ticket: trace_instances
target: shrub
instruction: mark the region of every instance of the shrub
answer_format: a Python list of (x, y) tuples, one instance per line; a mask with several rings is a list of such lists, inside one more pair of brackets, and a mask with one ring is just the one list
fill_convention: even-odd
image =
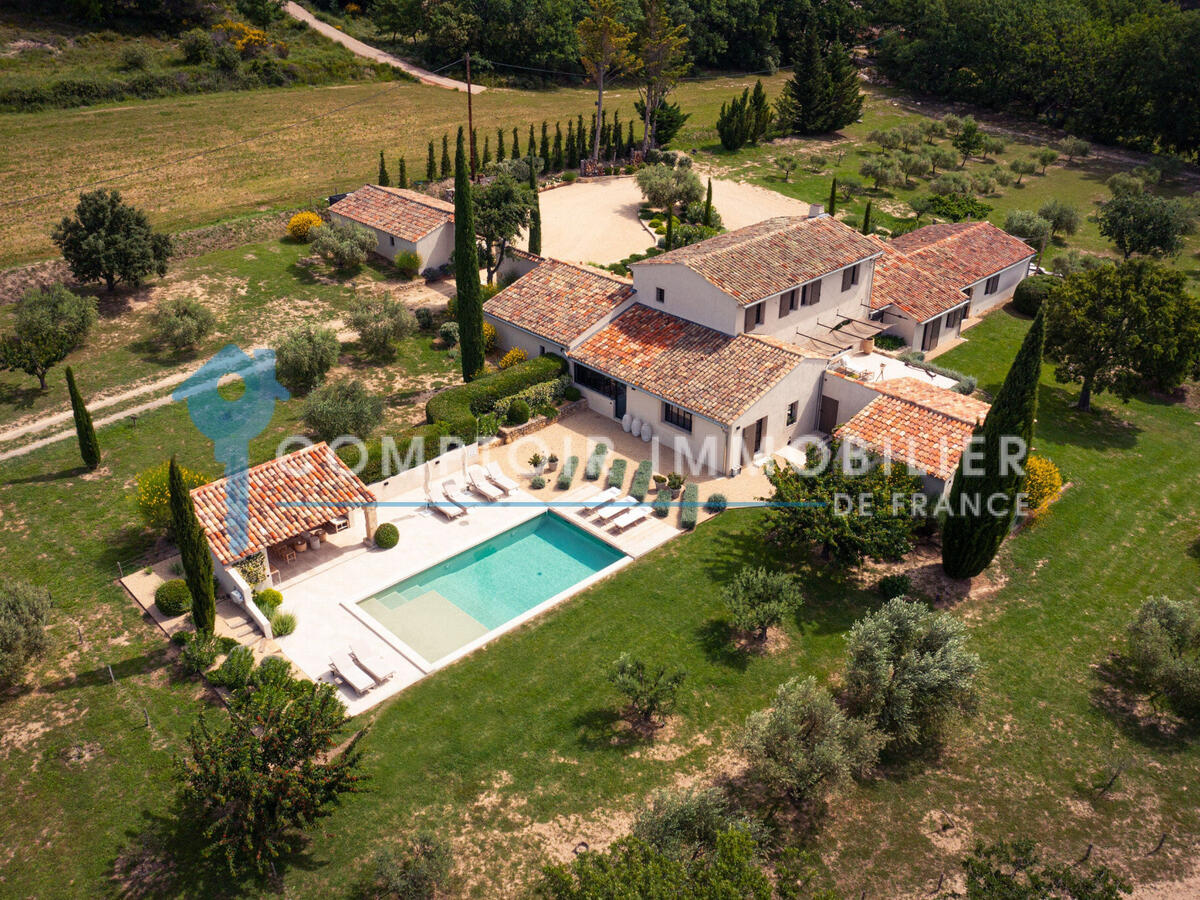
[(300, 325), (287, 332), (275, 349), (276, 361), (275, 372), (277, 380), (295, 396), (302, 396), (320, 384), (327, 372), (337, 362), (340, 352), (340, 344), (333, 329), (310, 325)]
[(324, 222), (317, 213), (309, 211), (301, 211), (291, 217), (287, 227), (288, 235), (297, 242), (307, 242), (314, 237), (313, 230), (322, 227)]
[(1200, 719), (1200, 603), (1194, 600), (1177, 601), (1164, 597), (1151, 597), (1141, 606), (1135, 619), (1128, 628), (1127, 655), (1136, 681), (1140, 687), (1156, 695), (1161, 695), (1178, 715), (1190, 720)]
[(581, 399), (582, 395), (580, 389), (573, 385), (567, 385), (564, 390), (564, 398), (570, 402), (575, 402)]
[(253, 601), (269, 620), (273, 616), (283, 601), (282, 594), (277, 590), (268, 588), (254, 593)]
[(172, 579), (161, 584), (155, 591), (155, 605), (165, 616), (172, 617), (183, 615), (191, 609), (192, 597), (185, 581), (181, 579)]
[(568, 184), (573, 183), (579, 177), (578, 172), (571, 170), (563, 172), (562, 180)]
[(411, 838), (402, 840), (399, 846), (385, 848), (377, 853), (373, 861), (374, 873), (371, 896), (401, 898), (405, 900), (430, 900), (442, 894), (450, 878), (452, 865), (452, 852), (448, 843), (432, 834), (418, 834)]
[(539, 383), (508, 397), (499, 399), (491, 409), (500, 419), (506, 415), (511, 404), (521, 399), (528, 403), (533, 413), (547, 415), (550, 419), (557, 415), (557, 410), (554, 404), (561, 399), (564, 388), (564, 378), (560, 378)]
[[(497, 340), (497, 332), (494, 326), (489, 322), (484, 321), (482, 329), (484, 344), (484, 353), (491, 353), (495, 348)], [(499, 367), (505, 368), (503, 361)], [(522, 354), (522, 359), (527, 358)]]
[(660, 491), (655, 497), (652, 504), (652, 510), (654, 515), (659, 518), (666, 518), (669, 513), (671, 504), (670, 494), (665, 491)]
[(339, 270), (353, 269), (366, 260), (367, 254), (376, 248), (377, 242), (374, 232), (357, 225), (345, 225), (337, 223), (331, 223), (321, 227), (312, 243), (313, 250), (327, 262)]
[(476, 416), (493, 410), (501, 398), (509, 397), (537, 384), (558, 378), (565, 370), (565, 361), (556, 355), (546, 354), (516, 365), (506, 370), (478, 378), (468, 383), (445, 390), (431, 398), (426, 405), (427, 420), (431, 423), (444, 423), (450, 434), (469, 442), (476, 437)]
[(802, 597), (797, 579), (792, 575), (759, 567), (755, 568), (746, 567), (738, 572), (724, 590), (724, 601), (734, 628), (742, 632), (753, 633), (760, 642), (766, 640), (769, 627), (779, 624), (785, 616), (799, 607), (802, 602)]
[(620, 488), (623, 485), (628, 462), (624, 459), (615, 459), (611, 464), (607, 480), (607, 486)]
[(42, 655), (49, 649), (50, 641), (46, 632), (51, 604), (48, 592), (25, 582), (0, 575), (0, 686), (9, 686), (21, 683), (27, 666), (31, 660)]
[(540, 490), (546, 486), (546, 479), (541, 475), (536, 475), (531, 478), (530, 485), (533, 490)]
[(402, 302), (386, 297), (377, 297), (370, 299), (361, 298), (355, 301), (348, 315), (348, 323), (358, 334), (360, 344), (367, 354), (376, 359), (388, 359), (394, 356), (394, 342), (411, 335), (417, 328), (416, 317)]
[(231, 690), (238, 690), (246, 685), (254, 667), (253, 651), (248, 647), (239, 645), (231, 650), (221, 665), (217, 670), (208, 676), (210, 681), (214, 684), (226, 687)]
[(160, 343), (166, 344), (177, 350), (193, 347), (213, 331), (216, 321), (213, 312), (195, 299), (182, 297), (173, 297), (160, 302), (151, 315), (151, 321), (155, 339)]
[(1040, 456), (1030, 455), (1025, 462), (1026, 475), (1024, 487), (1030, 509), (1034, 512), (1045, 507), (1051, 499), (1057, 495), (1063, 486), (1063, 478), (1057, 465), (1050, 460)]
[(419, 255), (413, 251), (402, 251), (397, 253), (393, 261), (394, 266), (402, 277), (408, 280), (414, 279), (421, 270), (421, 260)]
[(271, 629), (275, 637), (280, 637), (289, 635), (294, 632), (297, 625), (297, 620), (295, 615), (291, 613), (279, 612), (270, 619)]
[(973, 393), (977, 385), (977, 380), (975, 376), (967, 375), (959, 371), (947, 368), (924, 360), (924, 355), (921, 351), (911, 350), (899, 354), (898, 358), (902, 361), (917, 368), (955, 380), (957, 384), (951, 389), (957, 392), (966, 395)]
[(448, 346), (452, 346), (458, 343), (459, 337), (459, 327), (457, 322), (451, 321), (443, 323), (439, 329), (439, 336), (443, 343)]
[(585, 479), (592, 481), (598, 480), (600, 476), (604, 459), (607, 453), (608, 449), (606, 445), (601, 443), (597, 445), (589, 456), (584, 475)]
[(181, 666), (187, 674), (200, 674), (211, 668), (219, 651), (218, 640), (214, 634), (206, 632), (191, 632), (188, 637), (183, 647), (180, 658)]
[(690, 482), (684, 489), (680, 514), (680, 523), (683, 528), (689, 530), (694, 529), (697, 523), (699, 510), (698, 485)]
[(727, 499), (723, 494), (717, 493), (709, 495), (705, 502), (705, 510), (711, 514), (716, 514), (724, 511), (727, 507)]
[(882, 597), (886, 600), (907, 596), (911, 591), (911, 578), (906, 574), (898, 573), (885, 576), (878, 583), (878, 590)]
[(309, 395), (304, 404), (302, 421), (322, 440), (331, 441), (340, 435), (352, 435), (363, 439), (382, 422), (384, 403), (383, 399), (369, 392), (362, 382), (355, 380), (326, 383)]
[[(146, 525), (157, 531), (169, 533), (172, 527), (172, 517), (169, 505), (168, 475), (169, 461), (164, 461), (158, 465), (142, 472), (137, 477), (136, 503)], [(207, 479), (198, 473), (186, 469), (179, 467), (185, 488), (189, 490), (206, 483)]]
[(125, 47), (119, 54), (119, 67), (127, 71), (143, 71), (149, 67), (151, 60), (150, 51), (140, 43)]
[(623, 653), (612, 665), (609, 675), (609, 681), (628, 702), (629, 711), (635, 720), (646, 725), (654, 724), (656, 719), (670, 714), (674, 707), (678, 690), (687, 676), (683, 671), (668, 672), (665, 666), (660, 666), (651, 671), (642, 660), (635, 658), (628, 653)]
[(897, 335), (883, 334), (875, 337), (875, 344), (879, 349), (891, 351), (898, 350), (905, 346), (905, 342), (903, 338)]
[(650, 481), (652, 473), (652, 463), (648, 460), (642, 460), (638, 465), (633, 476), (630, 488), (630, 495), (640, 502), (644, 500), (649, 488)]
[(1013, 295), (1013, 305), (1018, 312), (1031, 317), (1036, 315), (1048, 295), (1062, 280), (1050, 275), (1035, 275), (1025, 279), (1018, 284)]
[(565, 462), (556, 480), (556, 489), (563, 490), (569, 488), (572, 482), (579, 463), (579, 457), (572, 454)]
[(419, 307), (414, 312), (415, 317), (418, 327), (423, 331), (430, 331), (433, 326), (433, 313), (428, 307)]
[(399, 533), (397, 527), (391, 523), (382, 523), (376, 530), (374, 536), (374, 541), (376, 545), (382, 549), (390, 549), (396, 546), (399, 540)]
[(509, 425), (519, 425), (527, 423), (530, 417), (530, 408), (528, 402), (523, 399), (518, 399), (509, 405), (506, 416), (506, 420)]
[(528, 357), (525, 351), (518, 347), (513, 347), (502, 357), (499, 363), (499, 369), (504, 370), (510, 368), (520, 362), (526, 361)]
[(764, 825), (756, 819), (741, 813), (725, 793), (714, 787), (675, 791), (658, 789), (650, 797), (649, 804), (637, 813), (632, 828), (633, 836), (672, 858), (694, 859), (715, 851), (718, 836), (733, 828), (749, 833), (758, 843), (765, 843), (768, 836)]

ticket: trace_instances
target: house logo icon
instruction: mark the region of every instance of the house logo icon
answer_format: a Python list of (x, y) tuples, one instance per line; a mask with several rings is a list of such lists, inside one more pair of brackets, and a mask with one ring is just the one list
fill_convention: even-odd
[[(199, 431), (214, 442), (214, 458), (223, 465), (227, 479), (226, 531), (234, 552), (240, 552), (248, 546), (249, 487), (248, 482), (249, 442), (264, 431), (273, 416), (276, 401), (289, 399), (290, 394), (275, 378), (275, 352), (264, 348), (251, 357), (234, 344), (228, 344), (185, 381), (171, 396), (174, 401), (186, 401), (190, 418)], [(220, 380), (228, 376), (238, 376), (244, 384), (244, 392), (234, 400), (227, 400), (219, 391)]]

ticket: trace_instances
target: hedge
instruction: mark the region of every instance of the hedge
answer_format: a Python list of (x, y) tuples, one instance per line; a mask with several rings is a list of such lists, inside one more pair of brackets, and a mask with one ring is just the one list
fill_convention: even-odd
[(665, 518), (669, 513), (671, 501), (669, 491), (659, 491), (652, 505), (654, 515), (660, 518)]
[(611, 465), (608, 476), (607, 483), (608, 487), (615, 487), (619, 488), (623, 485), (628, 462), (624, 459), (615, 459)]
[(640, 502), (644, 500), (649, 488), (652, 472), (652, 463), (648, 460), (642, 460), (638, 465), (633, 477), (630, 489), (630, 495)]
[(504, 421), (511, 406), (519, 400), (526, 402), (533, 411), (548, 407), (552, 407), (565, 396), (567, 386), (570, 382), (569, 376), (565, 376), (538, 383), (515, 394), (497, 400), (491, 411), (498, 421)]
[(605, 444), (601, 443), (594, 448), (586, 464), (584, 476), (587, 480), (594, 481), (600, 477), (603, 461), (607, 453), (608, 448)]
[[(396, 440), (396, 454), (402, 468), (412, 443), (418, 437), (423, 439), (425, 443), (423, 458), (416, 462), (420, 464), (439, 455), (441, 439), (450, 435), (450, 430), (443, 422), (433, 425), (422, 425), (402, 433)], [(358, 474), (363, 482), (369, 484), (383, 479), (381, 438), (376, 437), (366, 442), (368, 460)], [(352, 468), (358, 465), (361, 453), (356, 445), (348, 445), (339, 448), (336, 453), (344, 463)], [(400, 468), (388, 472), (389, 477), (404, 469)]]
[(557, 355), (547, 354), (513, 366), (507, 369), (443, 391), (429, 400), (426, 406), (427, 423), (446, 424), (450, 433), (469, 443), (476, 438), (476, 416), (491, 411), (500, 399), (516, 394), (536, 384), (554, 380), (566, 372), (566, 361)]
[(566, 460), (558, 476), (556, 483), (556, 487), (561, 490), (568, 488), (570, 486), (579, 463), (579, 457), (573, 455)]
[(908, 351), (899, 355), (899, 359), (907, 364), (931, 373), (941, 375), (956, 381), (958, 383), (951, 389), (966, 396), (973, 393), (977, 385), (977, 380), (975, 376), (965, 374), (957, 370), (947, 368), (925, 361), (920, 351)]
[(680, 523), (683, 528), (689, 530), (694, 529), (697, 523), (699, 509), (698, 492), (698, 485), (690, 482), (684, 489), (682, 497), (682, 504), (680, 516)]
[(1055, 287), (1062, 283), (1062, 279), (1049, 275), (1036, 275), (1025, 279), (1018, 284), (1013, 295), (1013, 306), (1018, 312), (1031, 317), (1036, 315), (1044, 300)]

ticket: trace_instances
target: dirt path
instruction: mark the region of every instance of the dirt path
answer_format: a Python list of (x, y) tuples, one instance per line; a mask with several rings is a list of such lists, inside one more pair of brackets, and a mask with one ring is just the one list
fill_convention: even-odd
[[(294, 18), (304, 22), (310, 27), (332, 40), (344, 46), (355, 54), (364, 58), (396, 67), (418, 79), (421, 83), (466, 92), (467, 86), (465, 82), (435, 74), (349, 36), (333, 26), (322, 22), (298, 4), (289, 0), (285, 5), (285, 11)], [(478, 94), (486, 89), (474, 83), (471, 87), (471, 94)]]

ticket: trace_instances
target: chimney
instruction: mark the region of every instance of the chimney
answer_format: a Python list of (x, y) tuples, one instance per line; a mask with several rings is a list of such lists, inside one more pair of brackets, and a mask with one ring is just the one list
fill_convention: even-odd
[(824, 215), (824, 209), (822, 204), (811, 204), (809, 210), (808, 219), (817, 218)]

